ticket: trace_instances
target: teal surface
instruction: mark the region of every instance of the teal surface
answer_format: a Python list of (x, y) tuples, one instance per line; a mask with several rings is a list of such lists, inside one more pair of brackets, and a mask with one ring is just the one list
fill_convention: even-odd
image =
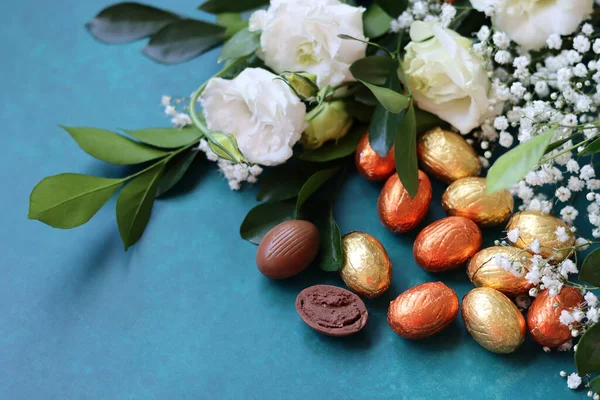
[[(367, 303), (371, 318), (365, 330), (352, 338), (336, 339), (320, 336), (303, 324), (293, 308), (296, 295), (304, 287), (318, 283), (342, 284), (338, 276), (310, 270), (287, 282), (272, 282), (260, 275), (254, 264), (255, 247), (238, 237), (238, 227), (246, 212), (255, 205), (253, 188), (236, 194), (207, 162), (200, 162), (175, 195), (156, 204), (149, 227), (139, 244), (125, 254), (118, 236), (112, 200), (87, 226), (64, 232), (27, 219), (28, 197), (33, 186), (45, 176), (69, 171), (112, 176), (122, 175), (125, 170), (90, 159), (57, 125), (86, 125), (111, 129), (169, 125), (159, 105), (161, 94), (187, 96), (216, 70), (216, 51), (181, 66), (167, 67), (153, 63), (139, 53), (142, 43), (125, 46), (104, 46), (91, 39), (82, 25), (110, 0), (3, 0), (0, 4), (0, 37), (3, 58), (0, 64), (2, 137), (0, 215), (2, 221), (0, 256), (0, 399), (265, 399), (583, 399), (586, 392), (570, 392), (558, 371), (573, 371), (572, 354), (546, 354), (529, 340), (515, 355), (501, 356), (486, 352), (471, 339), (458, 318), (447, 331), (429, 341), (409, 342), (395, 335), (385, 321), (388, 302), (406, 288), (426, 281), (443, 280), (463, 296), (471, 287), (463, 271), (431, 276), (415, 265), (412, 255), (413, 235), (393, 236), (380, 225), (375, 211), (379, 187), (352, 175), (335, 210), (343, 232), (359, 230), (373, 234), (386, 246), (394, 265), (393, 285), (384, 297)], [(149, 3), (200, 17), (194, 9), (198, 1), (154, 0)], [(429, 222), (443, 216), (439, 203), (443, 186), (436, 184)]]

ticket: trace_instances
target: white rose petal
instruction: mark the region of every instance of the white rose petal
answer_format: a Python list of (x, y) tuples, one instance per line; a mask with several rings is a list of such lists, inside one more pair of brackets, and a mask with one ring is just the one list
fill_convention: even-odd
[(279, 80), (273, 80), (277, 76), (261, 68), (247, 68), (233, 80), (214, 78), (210, 80), (201, 98), (201, 102), (209, 129), (231, 134), (236, 138), (240, 150), (250, 163), (272, 166), (282, 164), (292, 156), (292, 147), (298, 142), (305, 127), (306, 106), (292, 93), (287, 85)]
[(338, 35), (343, 34), (364, 40), (362, 16), (366, 9), (343, 4), (338, 0), (272, 0), (269, 9), (256, 11), (250, 18), (250, 31), (261, 30), (261, 48), (258, 53), (268, 67), (279, 73), (286, 71), (304, 71), (318, 75), (318, 86), (334, 85), (354, 79), (349, 71), (350, 65), (355, 61), (365, 57), (366, 45), (358, 41), (341, 39)]

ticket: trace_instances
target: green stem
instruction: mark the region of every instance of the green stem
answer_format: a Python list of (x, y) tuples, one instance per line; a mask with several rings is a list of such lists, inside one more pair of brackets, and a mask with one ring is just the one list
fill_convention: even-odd
[(169, 162), (173, 158), (184, 151), (188, 150), (193, 147), (198, 145), (201, 140), (197, 140), (185, 146), (175, 150), (168, 153), (168, 155), (162, 158), (158, 162), (154, 163), (146, 168), (126, 177), (122, 178), (121, 182), (124, 182), (135, 178), (150, 170), (159, 164)]
[(541, 161), (538, 165), (541, 165), (564, 154), (570, 152), (587, 143), (594, 139), (595, 138), (589, 138), (578, 143), (578, 144), (571, 147), (551, 157), (546, 158)]
[(330, 102), (340, 100), (347, 99), (345, 98), (351, 97), (355, 94), (361, 89), (361, 85), (358, 85), (350, 89), (345, 92), (338, 95), (334, 95), (326, 99), (326, 101)]

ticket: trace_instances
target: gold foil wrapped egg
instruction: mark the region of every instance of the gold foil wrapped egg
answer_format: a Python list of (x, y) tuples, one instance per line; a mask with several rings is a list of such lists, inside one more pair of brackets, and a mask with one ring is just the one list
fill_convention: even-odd
[(583, 303), (584, 299), (580, 292), (576, 289), (571, 287), (563, 287), (560, 293), (556, 297), (551, 297), (547, 289), (538, 295), (532, 303), (528, 311), (527, 324), (532, 339), (540, 345), (552, 348), (557, 347), (568, 341), (571, 337), (571, 330), (565, 325), (560, 322), (560, 315), (563, 310), (567, 310), (572, 311), (573, 308)]
[[(516, 247), (523, 249), (528, 249), (535, 240), (539, 240), (541, 247), (540, 255), (546, 258), (553, 256), (556, 261), (562, 261), (571, 255), (569, 250), (562, 250), (555, 252), (556, 249), (570, 247), (574, 245), (576, 239), (569, 226), (561, 220), (551, 215), (542, 213), (538, 211), (524, 211), (516, 214), (510, 219), (506, 228), (507, 232), (515, 229), (519, 229), (519, 236), (516, 242), (510, 242)], [(556, 234), (557, 227), (564, 227), (569, 239), (565, 242), (560, 242)]]
[(476, 224), (467, 218), (461, 217), (448, 217), (437, 221), (429, 225), (422, 230), (416, 238), (413, 247), (413, 253), (415, 260), (419, 266), (430, 272), (440, 272), (457, 268), (464, 264), (481, 248), (482, 240), (482, 235), (480, 230)]
[(462, 308), (462, 315), (466, 328), (476, 342), (490, 352), (505, 354), (513, 352), (524, 342), (526, 331), (526, 325), (525, 320), (521, 313), (508, 297), (495, 289), (482, 287), (471, 290), (463, 299)]
[(373, 298), (380, 295), (388, 289), (391, 281), (392, 273), (392, 265), (388, 255), (382, 244), (375, 238), (367, 233), (359, 232), (352, 232), (342, 237), (342, 248), (344, 255), (344, 264), (340, 272), (341, 277), (345, 283), (350, 289), (358, 294), (368, 298)]
[(461, 135), (438, 127), (424, 133), (418, 138), (417, 147), (418, 157), (423, 169), (431, 175), (444, 182), (449, 183), (461, 178), (480, 175), (481, 169), (481, 164), (476, 152), (466, 141)]
[(391, 302), (388, 311), (388, 321), (392, 329), (400, 336), (409, 339), (422, 339), (434, 335), (448, 326), (455, 319), (459, 308), (459, 301), (456, 293), (442, 282), (428, 282), (409, 289), (398, 296), (395, 300)]
[(393, 174), (387, 181), (382, 190), (378, 200), (378, 212), (380, 220), (385, 227), (391, 231), (397, 233), (407, 232), (417, 227), (426, 216), (431, 202), (432, 194), (432, 189), (431, 184), (427, 176), (422, 171), (418, 171), (418, 176), (419, 182), (418, 191), (414, 199), (412, 199), (402, 184), (397, 174)]
[(369, 132), (367, 131), (359, 141), (355, 155), (355, 164), (358, 171), (362, 176), (371, 181), (380, 181), (389, 178), (396, 170), (395, 164), (394, 149), (393, 147), (385, 157), (382, 157), (371, 148), (369, 140)]
[(462, 216), (470, 219), (476, 223), (481, 227), (490, 227), (499, 225), (505, 222), (512, 214), (514, 206), (514, 201), (512, 196), (508, 190), (502, 190), (486, 196), (486, 179), (479, 177), (466, 177), (455, 181), (447, 188), (442, 198), (442, 207), (448, 215), (455, 216)]
[[(489, 287), (498, 290), (508, 296), (515, 297), (519, 295), (528, 293), (529, 289), (533, 287), (524, 277), (531, 266), (531, 255), (528, 253), (514, 247), (506, 246), (496, 246), (480, 250), (469, 262), (467, 268), (467, 273), (472, 283), (477, 287)], [(523, 266), (524, 270), (521, 277), (516, 276), (511, 272), (505, 270), (502, 266), (497, 264), (497, 256), (503, 257), (511, 261), (519, 261)]]

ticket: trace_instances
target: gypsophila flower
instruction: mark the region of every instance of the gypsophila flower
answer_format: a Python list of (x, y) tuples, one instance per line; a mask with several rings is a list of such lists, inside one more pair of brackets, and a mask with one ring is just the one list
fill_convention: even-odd
[(577, 161), (573, 159), (572, 159), (568, 161), (566, 165), (567, 171), (570, 172), (575, 173), (579, 171), (580, 167)]
[(507, 64), (511, 62), (512, 58), (511, 53), (505, 50), (499, 50), (494, 57), (494, 60), (499, 64)]
[(555, 196), (562, 202), (564, 202), (568, 201), (571, 197), (571, 191), (567, 188), (563, 187), (559, 187), (555, 192)]
[(588, 249), (590, 245), (590, 243), (587, 239), (581, 238), (577, 238), (575, 245), (577, 246), (579, 251), (584, 251)]
[(567, 380), (567, 384), (569, 388), (573, 390), (579, 388), (580, 384), (581, 386), (582, 380), (580, 376), (575, 373), (573, 373), (568, 376)]
[(514, 140), (513, 136), (509, 133), (505, 131), (504, 131), (500, 133), (499, 142), (499, 143), (502, 147), (509, 148), (513, 145)]
[(448, 3), (444, 3), (441, 8), (441, 14), (440, 19), (442, 26), (447, 27), (449, 26), (453, 19), (456, 15), (456, 9), (455, 7)]
[(561, 377), (565, 377), (567, 376), (567, 372), (565, 371), (560, 371), (560, 375)]
[(507, 49), (510, 43), (510, 41), (508, 37), (504, 32), (498, 32), (500, 31), (493, 33), (492, 40), (496, 47), (500, 49)]
[(600, 54), (600, 39), (596, 39), (593, 44), (593, 49), (594, 53), (599, 54)]
[(559, 50), (562, 46), (562, 40), (560, 36), (560, 35), (554, 33), (549, 36), (546, 42), (549, 49)]
[(557, 347), (557, 351), (562, 352), (567, 352), (572, 350), (573, 346), (573, 341), (574, 340), (570, 339), (568, 341)]
[(556, 228), (555, 233), (559, 242), (563, 243), (568, 241), (569, 240), (569, 236), (566, 231), (566, 228), (562, 226), (560, 226)]
[(189, 115), (185, 113), (177, 113), (171, 120), (171, 122), (175, 128), (176, 127), (181, 128), (192, 124), (192, 121)]
[(582, 33), (588, 36), (593, 34), (594, 33), (594, 29), (592, 25), (588, 23), (586, 23), (582, 26), (581, 31)]
[(562, 219), (566, 222), (570, 224), (574, 222), (579, 213), (575, 208), (571, 206), (568, 206), (563, 208), (560, 212)]
[(572, 176), (570, 176), (568, 182), (568, 186), (569, 190), (577, 192), (582, 190), (585, 186), (585, 183), (580, 179), (576, 177)]
[(531, 243), (530, 248), (533, 253), (538, 254), (541, 252), (541, 245), (539, 240), (537, 239), (536, 239)]
[(485, 42), (490, 36), (490, 30), (488, 26), (484, 25), (480, 28), (480, 29), (477, 34), (477, 39), (481, 42)]
[(598, 305), (598, 300), (596, 295), (595, 294), (591, 292), (587, 292), (584, 297), (584, 298), (586, 302), (589, 307), (596, 307), (597, 303)]
[(573, 40), (573, 48), (579, 52), (582, 53), (586, 53), (590, 48), (590, 42), (588, 38), (582, 35), (578, 35), (580, 36), (576, 36)]
[(509, 239), (512, 243), (516, 243), (518, 241), (520, 233), (518, 228), (516, 228), (511, 230), (507, 233), (508, 240)]
[(518, 82), (514, 82), (516, 83), (513, 83), (510, 89), (511, 93), (517, 97), (522, 97), (526, 91), (526, 90), (522, 84), (523, 83)]
[(498, 116), (494, 121), (494, 128), (496, 128), (498, 130), (502, 131), (506, 130), (509, 126), (509, 123), (506, 117), (504, 116)]
[(599, 315), (598, 310), (599, 309), (591, 307), (593, 308), (589, 308), (586, 314), (586, 318), (591, 322), (594, 323), (598, 323), (600, 315), (599, 317)]
[(580, 178), (584, 180), (588, 180), (594, 177), (595, 177), (595, 172), (594, 168), (590, 165), (585, 165), (585, 166), (581, 168), (580, 177)]

